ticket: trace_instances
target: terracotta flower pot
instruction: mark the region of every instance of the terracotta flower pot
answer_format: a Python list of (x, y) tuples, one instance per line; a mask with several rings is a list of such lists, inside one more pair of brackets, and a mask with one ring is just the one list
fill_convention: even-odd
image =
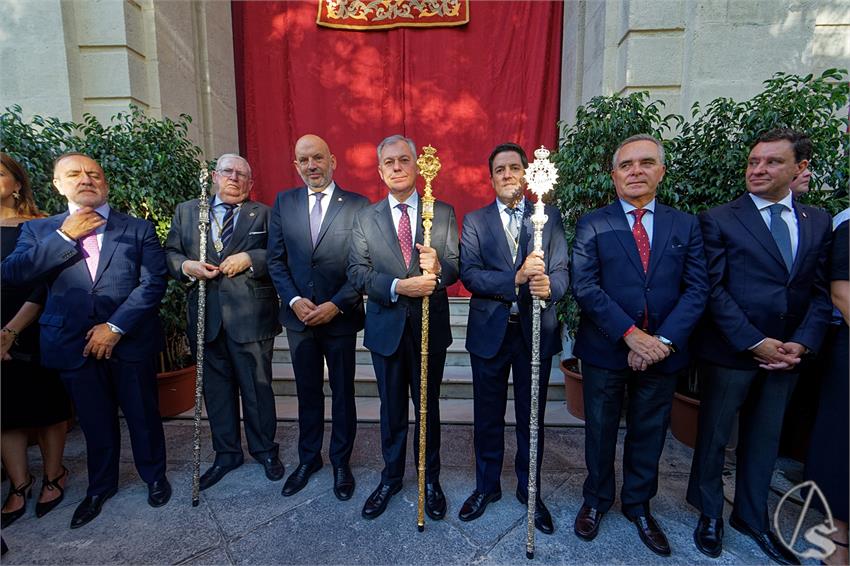
[(561, 361), (560, 368), (564, 376), (566, 402), (569, 413), (581, 420), (585, 420), (583, 393), (583, 379), (579, 369), (578, 360), (574, 358)]
[(679, 393), (674, 393), (671, 412), (671, 430), (674, 437), (681, 442), (689, 447), (694, 448), (696, 443), (698, 424), (698, 417), (700, 401), (686, 396)]
[(159, 412), (162, 417), (170, 417), (178, 415), (194, 407), (196, 366), (192, 366), (172, 371), (159, 373), (157, 377), (159, 404)]

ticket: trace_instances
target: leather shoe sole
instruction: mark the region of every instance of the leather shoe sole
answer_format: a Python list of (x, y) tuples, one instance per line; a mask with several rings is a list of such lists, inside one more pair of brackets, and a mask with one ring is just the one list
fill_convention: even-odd
[(338, 500), (345, 501), (350, 500), (353, 495), (355, 487), (355, 480), (349, 466), (341, 466), (334, 469), (334, 482), (333, 491)]
[(172, 488), (167, 478), (163, 476), (163, 478), (149, 485), (148, 503), (150, 506), (155, 508), (163, 506), (170, 500), (172, 493)]
[(481, 493), (476, 490), (463, 504), (459, 513), (458, 518), (462, 521), (472, 521), (480, 517), (485, 511), (489, 503), (495, 502), (500, 500), (502, 495), (500, 491), (489, 493)]
[(214, 465), (211, 467), (200, 477), (199, 488), (202, 491), (211, 487), (223, 479), (225, 475), (242, 465), (242, 461), (238, 464), (230, 466), (224, 466)]
[(779, 564), (789, 564), (796, 565), (800, 564), (799, 560), (776, 539), (772, 532), (764, 533), (759, 533), (750, 527), (736, 516), (732, 514), (729, 519), (729, 525), (736, 530), (753, 540), (770, 559)]
[(644, 544), (648, 548), (658, 555), (666, 557), (671, 555), (671, 550), (667, 539), (662, 530), (653, 517), (647, 514), (628, 519), (636, 526), (640, 539)]
[(307, 484), (311, 475), (322, 468), (323, 463), (320, 461), (309, 464), (299, 464), (293, 472), (287, 479), (281, 491), (282, 495), (286, 497), (294, 495), (303, 489)]
[(402, 484), (400, 483), (394, 487), (384, 484), (379, 485), (367, 499), (362, 510), (362, 517), (369, 520), (379, 517), (385, 510), (391, 498), (401, 490)]
[(75, 510), (70, 525), (71, 529), (80, 528), (94, 519), (100, 514), (103, 504), (110, 498), (116, 494), (118, 488), (115, 488), (103, 494), (96, 496), (86, 496), (82, 502), (78, 506)]
[[(542, 533), (549, 535), (554, 533), (554, 524), (550, 512), (538, 495), (536, 502), (534, 517), (535, 528)], [(518, 501), (523, 505), (527, 506), (528, 504), (527, 496), (526, 496), (517, 489), (516, 496)]]
[(604, 513), (583, 503), (576, 517), (574, 525), (574, 531), (577, 537), (586, 541), (592, 541), (598, 534), (601, 523)]

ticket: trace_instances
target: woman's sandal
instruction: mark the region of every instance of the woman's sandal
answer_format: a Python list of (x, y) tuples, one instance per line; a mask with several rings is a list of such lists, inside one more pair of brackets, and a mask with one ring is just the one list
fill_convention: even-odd
[(45, 502), (38, 502), (36, 505), (36, 517), (41, 518), (55, 508), (64, 498), (65, 492), (63, 487), (59, 483), (60, 479), (67, 477), (69, 471), (63, 464), (63, 473), (53, 480), (49, 480), (46, 475), (43, 476), (42, 487), (42, 493), (46, 488), (48, 491), (59, 490), (60, 494), (58, 498)]

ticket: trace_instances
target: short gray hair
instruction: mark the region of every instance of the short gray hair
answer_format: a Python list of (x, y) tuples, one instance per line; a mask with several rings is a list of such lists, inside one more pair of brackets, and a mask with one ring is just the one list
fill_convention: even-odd
[(230, 158), (238, 159), (245, 163), (249, 174), (249, 178), (252, 178), (252, 170), (248, 160), (238, 154), (234, 153), (224, 153), (217, 159), (215, 169), (219, 170), (220, 167), (223, 160)]
[(654, 136), (646, 134), (638, 134), (629, 137), (620, 143), (613, 154), (611, 164), (612, 170), (617, 168), (617, 160), (619, 152), (625, 145), (639, 141), (650, 141), (654, 143), (658, 150), (658, 154), (661, 165), (665, 165), (665, 151), (662, 142)]
[(382, 151), (385, 146), (399, 142), (405, 142), (411, 150), (414, 160), (417, 155), (416, 146), (413, 140), (400, 134), (395, 134), (386, 138), (379, 143), (377, 147), (377, 156), (380, 165)]

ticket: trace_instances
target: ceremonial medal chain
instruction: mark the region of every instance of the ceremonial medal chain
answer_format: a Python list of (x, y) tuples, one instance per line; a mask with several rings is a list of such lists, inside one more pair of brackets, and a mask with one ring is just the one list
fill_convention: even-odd
[[(210, 208), (210, 214), (211, 218), (215, 225), (218, 233), (218, 237), (214, 239), (213, 246), (217, 253), (221, 253), (224, 247), (221, 238), (222, 229), (222, 225), (220, 224), (214, 211), (215, 207)], [(241, 203), (234, 206), (233, 214), (234, 218), (242, 204)]]

